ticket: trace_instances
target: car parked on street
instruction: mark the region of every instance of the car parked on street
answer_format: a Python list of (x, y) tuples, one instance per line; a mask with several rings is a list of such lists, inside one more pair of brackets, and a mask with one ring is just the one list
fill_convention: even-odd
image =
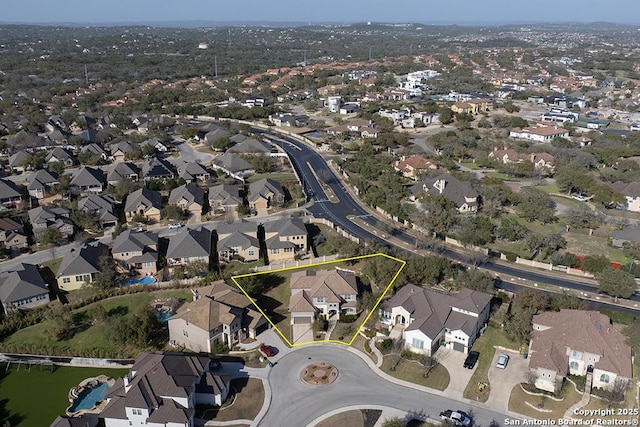
[(479, 352), (475, 351), (470, 351), (467, 356), (467, 357), (464, 362), (464, 368), (471, 369), (474, 367), (477, 361), (479, 356)]
[(440, 413), (440, 418), (444, 421), (446, 421), (457, 427), (468, 427), (472, 425), (472, 420), (470, 416), (466, 413), (460, 410), (447, 410)]
[(182, 224), (180, 223), (172, 223), (168, 225), (169, 230), (170, 229), (178, 229), (182, 227)]
[(508, 363), (509, 359), (509, 355), (503, 353), (498, 356), (497, 364), (496, 362), (496, 367), (501, 369), (505, 369)]

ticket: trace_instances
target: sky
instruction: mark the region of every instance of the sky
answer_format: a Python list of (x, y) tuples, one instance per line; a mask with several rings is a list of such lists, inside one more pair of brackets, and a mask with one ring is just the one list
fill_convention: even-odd
[(0, 11), (0, 23), (153, 23), (191, 21), (222, 22), (288, 22), (307, 23), (395, 22), (477, 24), (548, 22), (607, 22), (640, 24), (640, 0), (404, 0), (176, 0), (113, 0), (102, 2), (82, 0), (2, 0)]

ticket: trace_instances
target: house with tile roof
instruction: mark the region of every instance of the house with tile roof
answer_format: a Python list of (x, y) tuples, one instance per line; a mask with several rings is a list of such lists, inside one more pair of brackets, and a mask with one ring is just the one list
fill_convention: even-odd
[(204, 199), (205, 201), (204, 191), (198, 186), (194, 184), (185, 184), (171, 190), (169, 195), (168, 204), (177, 206), (184, 211), (189, 213), (190, 216), (194, 218), (199, 222), (204, 208)]
[(291, 293), (289, 308), (291, 315), (291, 325), (298, 324), (311, 324), (320, 314), (328, 318), (334, 316), (356, 314), (358, 290), (357, 279), (354, 271), (336, 268), (332, 270), (322, 270), (318, 271), (310, 270), (294, 271), (291, 275), (290, 283)]
[(124, 211), (127, 222), (131, 222), (137, 217), (143, 217), (148, 221), (159, 222), (161, 217), (162, 197), (159, 192), (143, 187), (133, 192), (127, 196), (124, 208)]
[(122, 269), (130, 273), (134, 273), (138, 275), (154, 275), (157, 271), (159, 239), (158, 234), (146, 231), (144, 232), (137, 232), (130, 230), (126, 230), (115, 238), (111, 249), (112, 255), (116, 263), (120, 265)]
[(117, 380), (115, 385), (109, 389), (106, 396), (107, 404), (98, 417), (104, 421), (105, 427), (117, 427), (134, 425), (194, 427), (195, 405), (221, 405), (227, 398), (230, 388), (230, 375), (212, 372), (211, 359), (207, 356), (188, 355), (181, 353), (168, 353), (154, 352), (138, 354), (129, 373), (124, 377)]
[(265, 222), (263, 226), (265, 235), (265, 245), (269, 262), (285, 260), (293, 260), (296, 255), (308, 253), (308, 234), (304, 222), (299, 218), (284, 218), (278, 220)]
[(37, 267), (31, 264), (19, 263), (16, 267), (0, 272), (0, 302), (3, 307), (4, 313), (8, 314), (17, 310), (32, 308), (46, 304), (50, 302), (49, 290)]
[(535, 315), (532, 320), (533, 329), (529, 346), (529, 368), (536, 373), (535, 387), (553, 392), (557, 391), (562, 385), (564, 378), (569, 374), (586, 376), (592, 387), (609, 389), (619, 380), (628, 385), (633, 377), (633, 357), (631, 347), (627, 344), (625, 336), (612, 325), (609, 317), (596, 311), (563, 309), (558, 312), (546, 312)]
[(211, 352), (217, 341), (230, 348), (239, 342), (249, 338), (255, 339), (257, 335), (268, 328), (269, 324), (265, 317), (256, 310), (252, 302), (234, 286), (228, 285), (222, 281), (217, 281), (208, 286), (194, 290), (194, 300), (181, 306), (177, 311), (175, 315), (169, 318), (168, 323), (170, 343), (198, 352)]
[(383, 302), (380, 314), (383, 323), (389, 326), (389, 330), (396, 328), (401, 329), (406, 349), (418, 353), (433, 355), (441, 345), (465, 353), (471, 348), (482, 327), (486, 324), (489, 315), (491, 295), (483, 292), (463, 288), (457, 293), (448, 293), (411, 284), (407, 284), (398, 290), (394, 296)]
[(394, 169), (398, 172), (402, 173), (402, 175), (417, 182), (419, 173), (424, 173), (430, 170), (438, 169), (438, 165), (421, 155), (408, 156), (404, 156), (399, 160), (394, 163)]
[(424, 193), (434, 196), (441, 195), (453, 203), (460, 213), (470, 212), (476, 212), (480, 201), (480, 195), (472, 186), (469, 182), (461, 181), (449, 174), (440, 174), (433, 177), (425, 178), (422, 182), (411, 187), (411, 192), (414, 200)]
[(109, 256), (109, 248), (105, 245), (97, 241), (86, 243), (78, 248), (74, 248), (64, 256), (59, 268), (56, 278), (60, 290), (68, 291), (80, 289), (84, 285), (90, 283), (95, 279), (96, 275), (100, 270), (99, 265), (100, 257)]

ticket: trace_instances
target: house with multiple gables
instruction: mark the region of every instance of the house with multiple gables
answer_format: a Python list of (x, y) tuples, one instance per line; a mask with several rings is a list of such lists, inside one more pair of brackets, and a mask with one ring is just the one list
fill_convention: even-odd
[(177, 167), (177, 174), (179, 177), (184, 179), (187, 184), (196, 183), (204, 183), (208, 181), (211, 177), (210, 172), (202, 165), (196, 162), (181, 162)]
[(440, 174), (433, 177), (425, 178), (422, 182), (411, 187), (412, 200), (416, 200), (421, 194), (426, 193), (433, 196), (441, 195), (453, 203), (457, 210), (462, 213), (473, 212), (477, 211), (480, 201), (480, 194), (473, 188), (469, 182), (461, 181), (449, 174)]
[(107, 404), (99, 416), (106, 427), (116, 427), (136, 425), (194, 427), (195, 405), (221, 405), (227, 398), (230, 388), (230, 375), (212, 372), (210, 356), (187, 355), (182, 353), (142, 353), (137, 356), (129, 373), (116, 381), (105, 397)]
[(81, 153), (85, 153), (91, 156), (94, 156), (106, 161), (109, 157), (106, 152), (101, 145), (94, 143), (90, 143), (79, 148)]
[(420, 174), (425, 173), (429, 171), (438, 169), (438, 165), (425, 157), (420, 155), (416, 155), (412, 156), (402, 156), (399, 160), (394, 163), (394, 169), (405, 177), (417, 181)]
[(181, 306), (174, 315), (168, 319), (169, 339), (171, 344), (184, 347), (193, 351), (210, 353), (217, 341), (231, 348), (239, 342), (249, 338), (255, 339), (259, 333), (269, 328), (269, 324), (265, 317), (255, 309), (252, 301), (239, 291), (237, 287), (218, 281), (209, 286), (193, 290), (194, 300)]
[(194, 184), (185, 184), (171, 190), (168, 200), (169, 205), (175, 205), (184, 211), (189, 213), (190, 216), (194, 218), (199, 222), (202, 214), (203, 214), (205, 197), (204, 192), (200, 187)]
[(431, 355), (441, 346), (462, 352), (467, 353), (487, 321), (489, 315), (491, 295), (483, 292), (463, 288), (457, 293), (447, 293), (430, 288), (407, 284), (398, 290), (394, 296), (383, 302), (379, 311), (382, 322), (388, 326), (390, 330), (395, 327), (402, 329), (402, 337), (405, 343), (405, 348), (409, 351)]
[(495, 147), (488, 155), (488, 157), (496, 160), (504, 164), (531, 162), (537, 170), (546, 169), (552, 171), (554, 168), (554, 156), (548, 153), (520, 153), (512, 149), (506, 149), (500, 150)]
[(47, 153), (45, 160), (46, 164), (58, 163), (62, 163), (65, 167), (72, 167), (78, 163), (76, 157), (68, 150), (60, 147), (56, 147)]
[(28, 213), (29, 221), (31, 224), (34, 237), (37, 241), (48, 229), (57, 229), (60, 233), (61, 239), (68, 239), (74, 235), (74, 225), (69, 216), (70, 212), (68, 209), (60, 207), (53, 207), (39, 206), (29, 210)]
[(267, 178), (263, 178), (250, 184), (247, 197), (250, 209), (255, 210), (258, 215), (266, 215), (269, 209), (273, 207), (283, 207), (285, 200), (285, 193), (281, 185), (277, 181)]
[(625, 386), (630, 386), (633, 376), (633, 359), (632, 350), (623, 334), (612, 325), (609, 317), (596, 311), (562, 309), (558, 312), (546, 312), (534, 315), (532, 321), (533, 329), (529, 346), (529, 367), (536, 375), (535, 386), (551, 392), (557, 392), (562, 386), (565, 377), (570, 374), (585, 376), (588, 385), (599, 388), (610, 389), (618, 382), (622, 382)]
[(318, 271), (310, 270), (294, 271), (291, 275), (290, 283), (291, 295), (289, 310), (291, 314), (291, 325), (311, 324), (320, 314), (326, 318), (343, 315), (356, 314), (357, 308), (358, 285), (355, 272), (338, 268), (331, 270), (322, 270)]
[(293, 260), (296, 255), (306, 254), (308, 251), (308, 234), (304, 222), (299, 218), (284, 218), (278, 220), (265, 222), (263, 226), (264, 232), (265, 245), (269, 262)]
[(212, 266), (215, 259), (214, 254), (214, 243), (212, 231), (202, 226), (196, 229), (184, 227), (179, 230), (169, 241), (166, 257), (167, 261), (167, 267), (172, 270), (178, 267), (182, 267), (195, 262), (201, 262), (205, 264), (207, 269)]
[(210, 210), (214, 212), (227, 211), (235, 211), (239, 205), (243, 203), (242, 197), (240, 195), (240, 190), (238, 186), (227, 184), (219, 184), (208, 188), (208, 197)]
[(125, 202), (124, 211), (127, 222), (131, 222), (137, 217), (143, 217), (146, 221), (159, 222), (161, 218), (162, 198), (161, 194), (158, 192), (144, 187), (135, 191), (128, 195)]
[(8, 218), (0, 218), (0, 243), (4, 244), (5, 248), (9, 249), (12, 251), (20, 251), (28, 248), (28, 240), (26, 236), (23, 224), (16, 219), (6, 217)]
[(217, 243), (216, 247), (219, 261), (229, 262), (234, 259), (239, 259), (245, 262), (250, 262), (260, 260), (260, 243), (258, 237), (258, 228), (257, 223), (241, 220), (230, 223), (219, 223), (215, 225), (215, 229), (217, 237)]
[(79, 199), (77, 205), (78, 210), (82, 211), (96, 218), (102, 228), (114, 227), (118, 222), (118, 216), (115, 207), (115, 202), (111, 196), (101, 195), (92, 195)]
[(64, 255), (56, 276), (59, 289), (65, 291), (77, 290), (83, 286), (92, 282), (100, 270), (99, 261), (101, 257), (109, 256), (109, 248), (105, 245), (97, 241), (85, 243), (80, 248), (73, 248), (71, 251)]
[(76, 195), (93, 194), (101, 193), (105, 187), (105, 177), (101, 169), (85, 166), (76, 171), (72, 176), (70, 183), (70, 189), (71, 193)]
[(113, 162), (117, 163), (125, 161), (131, 156), (140, 155), (141, 151), (139, 146), (128, 141), (121, 141), (111, 145), (110, 150), (110, 157)]
[(115, 238), (111, 250), (112, 255), (114, 260), (120, 265), (123, 270), (140, 275), (153, 275), (157, 272), (157, 268), (159, 244), (159, 238), (156, 233), (146, 232), (137, 232), (130, 230), (126, 230)]
[(272, 152), (272, 148), (269, 144), (259, 141), (254, 138), (246, 138), (241, 142), (233, 146), (226, 150), (226, 153), (239, 154), (237, 155), (244, 154), (268, 156)]
[(123, 162), (113, 165), (109, 170), (107, 176), (107, 180), (108, 184), (114, 187), (123, 182), (137, 182), (140, 178), (140, 169), (135, 163), (129, 162)]
[(20, 263), (17, 266), (0, 272), (0, 300), (5, 314), (9, 314), (17, 310), (37, 307), (46, 304), (50, 302), (50, 296), (48, 286), (42, 277), (38, 268), (32, 264)]
[(219, 170), (228, 175), (243, 182), (244, 182), (245, 177), (255, 172), (247, 161), (231, 153), (226, 153), (215, 157), (212, 161), (212, 167), (217, 170)]
[(510, 130), (509, 137), (517, 139), (524, 139), (542, 143), (549, 142), (558, 137), (565, 138), (569, 137), (569, 130), (556, 126), (539, 125), (523, 128), (514, 128)]
[(158, 179), (162, 180), (175, 178), (176, 172), (174, 166), (166, 160), (154, 157), (145, 160), (141, 167), (142, 177), (145, 182)]

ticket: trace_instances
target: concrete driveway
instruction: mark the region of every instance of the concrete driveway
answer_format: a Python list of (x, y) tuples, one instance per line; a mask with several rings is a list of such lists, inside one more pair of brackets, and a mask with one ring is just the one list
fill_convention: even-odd
[(449, 373), (450, 380), (449, 385), (446, 390), (443, 391), (443, 395), (455, 399), (463, 399), (463, 393), (477, 365), (472, 369), (468, 369), (464, 368), (464, 361), (467, 356), (466, 354), (452, 349), (440, 348), (436, 353), (439, 363), (445, 367)]
[[(523, 382), (526, 382), (526, 374), (528, 370), (529, 359), (525, 359), (517, 352), (510, 350), (505, 350), (497, 349), (494, 356), (488, 372), (488, 376), (491, 388), (489, 397), (486, 404), (490, 409), (501, 411), (507, 411), (510, 396), (514, 387)], [(509, 355), (510, 359), (505, 370), (495, 367), (498, 357), (502, 353)]]

